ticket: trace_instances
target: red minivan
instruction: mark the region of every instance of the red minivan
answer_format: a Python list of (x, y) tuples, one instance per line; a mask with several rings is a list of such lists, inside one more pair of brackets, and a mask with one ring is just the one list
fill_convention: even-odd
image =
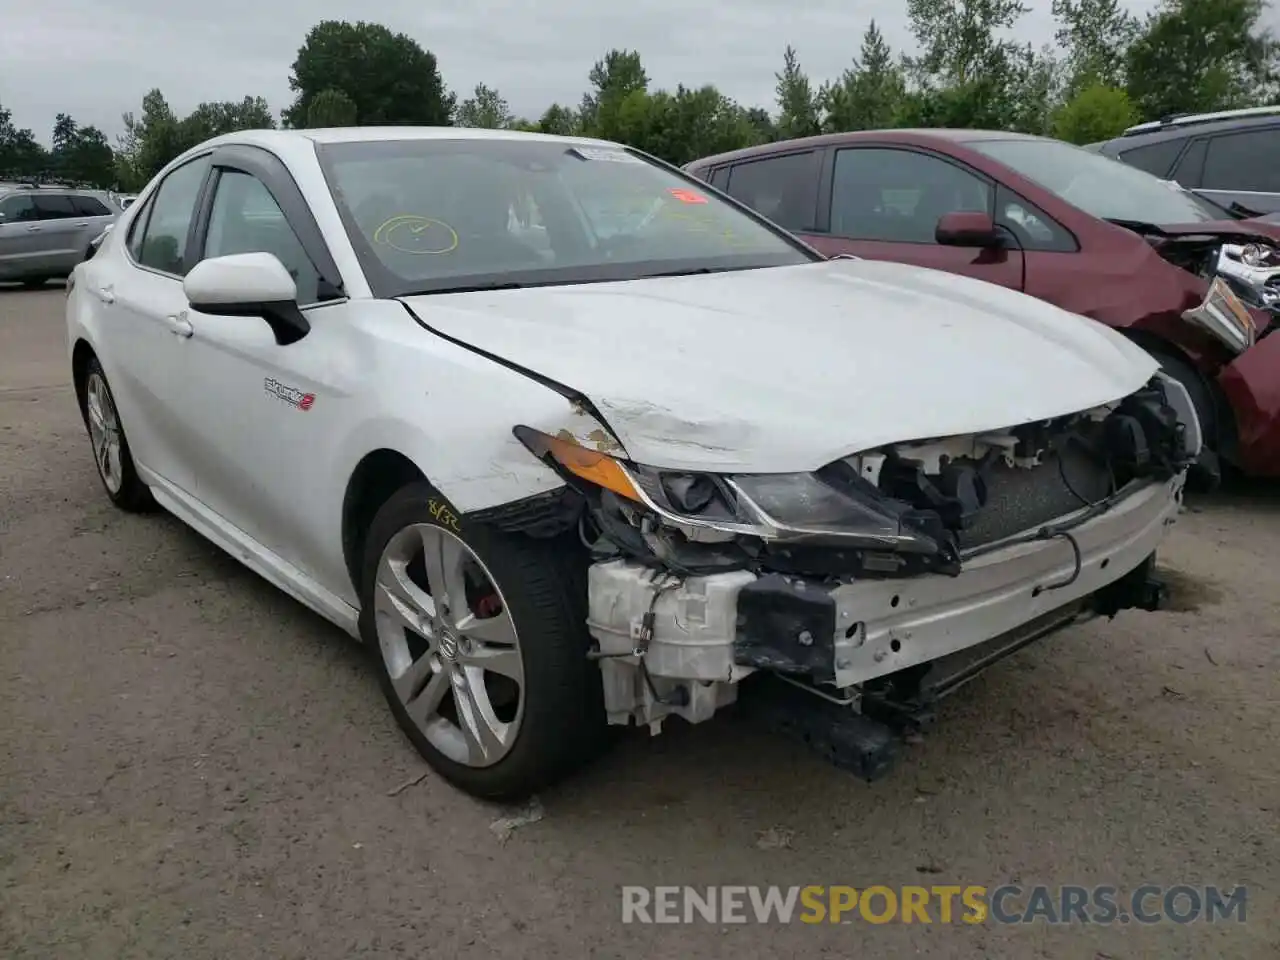
[(1187, 386), (1197, 404), (1209, 451), (1201, 465), (1216, 476), (1219, 456), (1250, 475), (1280, 477), (1280, 335), (1271, 335), (1280, 324), (1280, 224), (1247, 219), (1135, 168), (1060, 141), (1011, 133), (961, 130), (891, 130), (838, 134), (764, 145), (693, 161), (684, 170), (798, 235), (822, 253), (899, 261), (967, 275), (1023, 291), (1126, 332)]

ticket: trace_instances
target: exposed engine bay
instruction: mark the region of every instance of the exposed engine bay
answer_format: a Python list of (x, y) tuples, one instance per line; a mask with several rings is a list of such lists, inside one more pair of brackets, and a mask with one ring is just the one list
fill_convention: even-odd
[[(566, 480), (565, 489), (482, 513), (486, 522), (540, 537), (576, 530), (588, 560), (588, 621), (610, 723), (648, 725), (655, 733), (669, 714), (697, 723), (737, 700), (739, 682), (759, 672), (846, 717), (877, 711), (927, 713), (924, 681), (935, 663), (996, 643), (977, 657), (983, 665), (1086, 615), (1155, 605), (1150, 570), (1155, 548), (1179, 507), (1186, 468), (1198, 456), (1202, 436), (1185, 387), (1159, 371), (1142, 389), (1113, 403), (1063, 417), (971, 435), (896, 443), (839, 460), (809, 474), (723, 475), (664, 472), (613, 457), (599, 437), (551, 436), (518, 426), (515, 436)], [(971, 661), (960, 669), (966, 678), (976, 672)]]
[[(1261, 238), (1244, 242), (1219, 236), (1198, 234), (1177, 236), (1146, 235), (1147, 239), (1165, 260), (1208, 281), (1221, 278), (1244, 303), (1253, 308), (1266, 311), (1274, 320), (1280, 320), (1280, 251), (1269, 241)], [(1264, 336), (1276, 327), (1274, 323), (1263, 332)]]

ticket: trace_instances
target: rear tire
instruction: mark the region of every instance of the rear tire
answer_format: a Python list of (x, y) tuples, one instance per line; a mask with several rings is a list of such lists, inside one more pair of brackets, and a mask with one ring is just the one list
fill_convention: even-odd
[(1157, 350), (1149, 350), (1150, 355), (1159, 362), (1163, 371), (1183, 385), (1187, 389), (1201, 426), (1203, 445), (1199, 459), (1188, 471), (1187, 487), (1194, 493), (1208, 493), (1217, 489), (1222, 483), (1222, 465), (1217, 447), (1220, 434), (1216, 409), (1211, 392), (1200, 372), (1186, 360), (1171, 353)]
[(99, 361), (94, 357), (88, 363), (83, 387), (80, 391), (81, 411), (89, 436), (97, 471), (107, 495), (118, 508), (133, 513), (146, 512), (154, 507), (154, 501), (149, 488), (139, 478), (113, 395)]
[[(595, 758), (607, 740), (601, 672), (587, 657), (586, 584), (575, 541), (541, 541), (460, 520), (433, 486), (420, 480), (401, 489), (379, 509), (369, 529), (362, 566), (360, 632), (373, 657), (378, 679), (396, 722), (427, 763), (446, 780), (471, 795), (488, 800), (522, 800)], [(425, 561), (424, 547), (433, 549), (434, 567)]]

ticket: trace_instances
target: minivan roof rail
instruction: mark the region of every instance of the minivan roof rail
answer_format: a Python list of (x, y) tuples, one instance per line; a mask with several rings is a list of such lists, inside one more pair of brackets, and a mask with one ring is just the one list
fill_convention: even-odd
[(1258, 116), (1280, 115), (1280, 104), (1274, 105), (1196, 114), (1176, 114), (1163, 117), (1155, 121), (1138, 124), (1127, 128), (1121, 136), (1127, 136), (1152, 132), (1167, 128), (1175, 128), (1219, 121)]

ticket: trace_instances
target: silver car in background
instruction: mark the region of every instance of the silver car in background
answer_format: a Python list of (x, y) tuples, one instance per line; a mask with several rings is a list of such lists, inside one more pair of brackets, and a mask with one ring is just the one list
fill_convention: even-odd
[(0, 282), (20, 282), (31, 287), (39, 287), (49, 280), (69, 276), (76, 265), (93, 254), (93, 243), (118, 216), (121, 208), (103, 191), (56, 186), (38, 186), (22, 184), (0, 184)]

